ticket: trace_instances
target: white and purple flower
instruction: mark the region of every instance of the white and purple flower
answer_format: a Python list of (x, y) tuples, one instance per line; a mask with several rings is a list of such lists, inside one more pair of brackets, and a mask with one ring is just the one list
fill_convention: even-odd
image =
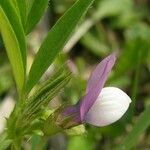
[(69, 128), (83, 123), (87, 123), (91, 124), (95, 126), (105, 126), (110, 124), (120, 119), (127, 110), (131, 101), (130, 97), (125, 93), (121, 90), (115, 87), (107, 87), (103, 88), (109, 74), (116, 61), (116, 56), (117, 55), (114, 54), (110, 55), (100, 62), (92, 73), (87, 85), (86, 93), (76, 105), (68, 106), (62, 109), (58, 116), (57, 115), (56, 124), (64, 128)]

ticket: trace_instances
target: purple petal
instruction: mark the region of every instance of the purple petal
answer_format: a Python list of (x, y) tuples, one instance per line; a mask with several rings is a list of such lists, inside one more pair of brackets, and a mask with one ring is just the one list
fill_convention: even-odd
[(109, 73), (114, 65), (115, 64), (116, 56), (117, 55), (113, 54), (111, 55), (110, 55), (100, 62), (95, 69), (91, 75), (90, 79), (89, 79), (86, 91), (86, 94), (79, 103), (80, 109), (80, 117), (81, 121), (84, 121), (85, 116), (89, 110), (96, 100), (104, 85)]
[(111, 70), (114, 64), (116, 59), (116, 55), (115, 54), (111, 54), (113, 55), (110, 55), (104, 59), (97, 65), (95, 69), (92, 73), (89, 79), (87, 86), (86, 93), (87, 93), (91, 90), (89, 89), (93, 89), (94, 88), (96, 84), (100, 82), (102, 77), (104, 73), (108, 72), (108, 74)]

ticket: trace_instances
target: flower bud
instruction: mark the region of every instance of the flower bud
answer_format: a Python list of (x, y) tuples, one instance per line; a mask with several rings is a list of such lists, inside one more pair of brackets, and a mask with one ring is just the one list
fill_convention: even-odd
[(90, 109), (88, 113), (86, 114), (85, 121), (86, 122), (95, 126), (105, 126), (115, 122), (121, 118), (127, 110), (131, 101), (130, 97), (125, 93), (121, 90), (117, 88), (113, 87), (105, 87), (107, 88), (103, 88), (94, 104), (93, 105)]

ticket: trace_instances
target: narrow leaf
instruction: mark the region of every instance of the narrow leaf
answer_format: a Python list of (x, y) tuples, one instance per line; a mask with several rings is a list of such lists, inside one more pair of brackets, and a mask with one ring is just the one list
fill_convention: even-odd
[(25, 30), (26, 18), (26, 0), (16, 0), (18, 8), (19, 8), (20, 18), (21, 18), (22, 24)]
[(29, 75), (29, 79), (27, 83), (27, 89), (29, 92), (32, 88), (41, 77), (46, 70), (53, 61), (57, 55), (64, 47), (70, 36), (83, 15), (85, 14), (90, 6), (94, 0), (79, 0), (63, 15), (53, 27), (50, 31), (48, 35), (40, 48), (36, 56), (30, 71)]
[(21, 17), (17, 14), (16, 7), (15, 9), (14, 5), (12, 5), (11, 1), (7, 0), (0, 0), (0, 4), (9, 22), (18, 42), (18, 43), (20, 50), (19, 50), (20, 52), (18, 53), (21, 53), (24, 69), (25, 72), (26, 69), (26, 49), (25, 36), (24, 32), (20, 18)]
[(12, 71), (13, 69), (14, 76), (17, 86), (18, 92), (22, 92), (20, 91), (22, 90), (25, 78), (25, 74), (24, 69), (22, 58), (18, 41), (13, 29), (7, 17), (2, 8), (1, 6), (0, 9), (0, 19), (1, 23), (0, 24), (0, 31), (2, 35), (3, 41), (4, 41), (7, 53), (12, 66)]
[(140, 136), (150, 125), (150, 121), (149, 117), (150, 113), (150, 105), (143, 113), (136, 124), (133, 128), (133, 129), (125, 139), (123, 143), (119, 148), (116, 149), (121, 150), (129, 150), (135, 145), (136, 145), (137, 142)]
[(28, 15), (32, 7), (34, 0), (26, 0), (27, 9), (27, 13)]
[(33, 1), (32, 2), (30, 7), (29, 5), (29, 9), (30, 9), (27, 17), (26, 28), (26, 34), (30, 33), (31, 31), (38, 22), (42, 16), (45, 10), (46, 6), (48, 6), (48, 0), (35, 0)]

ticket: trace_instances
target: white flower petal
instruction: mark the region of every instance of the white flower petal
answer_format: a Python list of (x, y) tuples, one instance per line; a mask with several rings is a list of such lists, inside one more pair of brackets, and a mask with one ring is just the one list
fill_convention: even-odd
[(114, 87), (106, 87), (104, 88), (103, 88), (100, 94), (95, 102), (86, 115), (86, 117), (85, 119), (87, 123), (97, 126), (105, 126), (117, 121), (118, 120), (122, 117), (127, 110), (131, 101), (130, 97), (124, 92), (118, 88)]

